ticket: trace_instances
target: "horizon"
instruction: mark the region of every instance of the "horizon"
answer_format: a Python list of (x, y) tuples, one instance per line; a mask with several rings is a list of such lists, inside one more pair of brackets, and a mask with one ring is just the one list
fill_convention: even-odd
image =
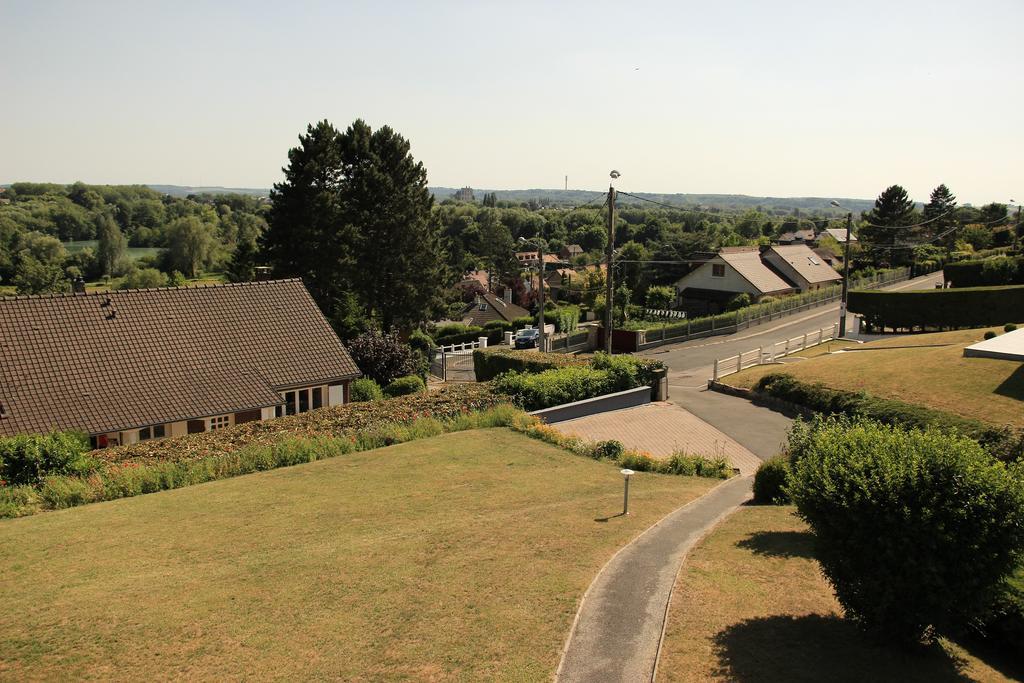
[[(942, 182), (965, 204), (1005, 203), (1023, 193), (1012, 152), (1024, 142), (1016, 114), (1024, 105), (1024, 93), (1008, 89), (1022, 64), (1015, 28), (1024, 17), (1024, 5), (1007, 0), (990, 0), (967, 7), (955, 2), (866, 3), (827, 8), (803, 0), (778, 8), (745, 1), (726, 8), (656, 2), (641, 13), (609, 5), (486, 7), (449, 3), (425, 8), (404, 2), (382, 7), (205, 6), (196, 4), (148, 7), (9, 2), (0, 34), (0, 59), (19, 66), (0, 73), (0, 86), (13, 97), (0, 116), (6, 136), (0, 176), (18, 182), (145, 184), (258, 189), (271, 188), (306, 125), (326, 117), (342, 130), (357, 118), (392, 127), (410, 141), (414, 157), (425, 164), (431, 187), (531, 189), (573, 187), (583, 191), (605, 191), (610, 169), (620, 170), (619, 190), (657, 194), (728, 194), (761, 197), (874, 198), (889, 185), (900, 184), (920, 203)], [(601, 6), (629, 19), (609, 22), (602, 15)]]

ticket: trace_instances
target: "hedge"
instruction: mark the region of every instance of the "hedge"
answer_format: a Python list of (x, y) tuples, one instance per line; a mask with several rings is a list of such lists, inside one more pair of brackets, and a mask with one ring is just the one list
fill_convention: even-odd
[(470, 342), (475, 342), (482, 336), (488, 336), (483, 327), (474, 326), (468, 326), (465, 331), (457, 332), (448, 332), (444, 334), (437, 334), (434, 338), (435, 343), (439, 346), (454, 345)]
[(849, 293), (849, 310), (864, 316), (865, 323), (872, 328), (891, 328), (895, 329), (936, 328), (947, 329), (979, 327), (1017, 321), (1024, 317), (1024, 286), (1010, 286), (892, 292), (870, 291), (854, 291)]
[(1024, 256), (1018, 257), (997, 256), (993, 258), (965, 261), (945, 265), (944, 272), (945, 279), (951, 283), (954, 288), (1015, 285), (1024, 284)]
[(922, 406), (860, 393), (832, 389), (820, 384), (804, 383), (788, 374), (774, 373), (763, 376), (754, 387), (755, 391), (826, 414), (843, 414), (853, 417), (864, 417), (886, 424), (907, 428), (937, 428), (944, 431), (955, 431), (977, 441), (994, 456), (1005, 461), (1012, 461), (1024, 455), (1024, 430), (1014, 430), (1008, 427), (997, 427), (975, 420)]
[(421, 378), (415, 375), (411, 375), (396, 379), (383, 389), (383, 393), (389, 397), (395, 397), (415, 394), (426, 390), (425, 384)]
[(609, 369), (614, 364), (628, 364), (635, 368), (639, 382), (638, 386), (644, 384), (652, 385), (657, 372), (665, 368), (664, 362), (628, 355), (616, 355), (609, 358), (606, 354), (599, 353), (590, 358), (560, 353), (545, 353), (504, 348), (476, 349), (473, 354), (475, 375), (478, 382), (490, 381), (503, 373), (511, 371), (531, 373), (537, 373), (564, 367), (584, 367), (589, 366), (599, 369)]
[(546, 353), (531, 351), (518, 351), (506, 348), (487, 348), (474, 350), (473, 355), (475, 375), (478, 382), (490, 381), (504, 372), (512, 371), (536, 373), (559, 367), (577, 367), (589, 365), (585, 358), (566, 354)]

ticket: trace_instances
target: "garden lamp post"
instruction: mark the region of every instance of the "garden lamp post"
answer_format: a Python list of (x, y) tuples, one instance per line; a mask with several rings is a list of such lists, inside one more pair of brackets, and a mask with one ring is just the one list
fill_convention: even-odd
[[(846, 321), (848, 294), (849, 268), (850, 262), (850, 246), (852, 223), (852, 211), (848, 210), (847, 214), (846, 235), (844, 245), (844, 260), (839, 323), (839, 338), (845, 337), (846, 331)], [(835, 207), (843, 209), (839, 202), (833, 200), (829, 203)]]
[(619, 472), (624, 476), (624, 492), (623, 515), (628, 515), (629, 490), (629, 484), (630, 478), (635, 472), (630, 469), (623, 469)]
[(544, 252), (546, 244), (542, 238), (535, 238), (529, 241), (520, 236), (519, 241), (524, 244), (532, 244), (537, 246), (539, 262), (538, 269), (539, 291), (539, 320), (538, 347), (540, 352), (546, 352), (546, 330), (545, 309), (544, 262)]

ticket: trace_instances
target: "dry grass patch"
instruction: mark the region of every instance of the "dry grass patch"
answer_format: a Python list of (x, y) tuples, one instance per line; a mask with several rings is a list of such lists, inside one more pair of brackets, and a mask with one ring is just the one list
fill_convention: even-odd
[(5, 560), (0, 592), (0, 679), (220, 679), (257, 678), (367, 680), (546, 680), (554, 670), (580, 596), (613, 551), (672, 510), (702, 494), (717, 482), (704, 479), (638, 473), (631, 487), (631, 516), (598, 523), (621, 508), (621, 481), (616, 467), (578, 456), (503, 428), (449, 434), (372, 451), (181, 489), (0, 522), (0, 554)]
[(924, 652), (908, 653), (875, 644), (841, 616), (841, 610), (813, 555), (812, 540), (806, 526), (794, 515), (792, 507), (746, 506), (729, 518), (690, 554), (676, 584), (659, 669), (659, 681), (792, 681), (933, 681), (956, 680), (994, 681), (1009, 680), (1002, 673), (955, 644), (944, 640)]
[(872, 395), (926, 406), (992, 424), (1024, 427), (1024, 368), (1019, 362), (984, 358), (963, 358), (963, 348), (983, 339), (984, 329), (899, 336), (861, 345), (864, 350), (823, 356), (782, 366), (776, 365), (758, 366), (727, 377), (724, 381), (736, 386), (751, 387), (766, 374), (784, 372), (802, 381), (822, 383), (833, 389), (868, 392)]

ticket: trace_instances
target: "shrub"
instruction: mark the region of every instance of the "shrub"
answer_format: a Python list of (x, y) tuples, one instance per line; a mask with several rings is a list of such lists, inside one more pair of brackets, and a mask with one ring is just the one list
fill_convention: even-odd
[(1004, 325), (1004, 332), (1011, 332), (1017, 330), (1017, 325), (1011, 323)]
[(987, 340), (995, 338), (998, 334), (994, 331), (990, 330), (986, 331), (984, 335), (984, 339)]
[(121, 290), (130, 289), (138, 289), (163, 287), (168, 285), (168, 279), (166, 275), (156, 268), (132, 268), (117, 285), (117, 289)]
[(588, 365), (588, 360), (567, 354), (543, 353), (531, 351), (518, 351), (507, 348), (488, 348), (474, 350), (473, 356), (475, 375), (478, 382), (490, 381), (499, 375), (508, 371), (529, 372), (542, 372), (549, 369), (574, 366), (578, 367)]
[(422, 370), (422, 358), (415, 354), (409, 346), (401, 342), (395, 333), (384, 334), (377, 330), (369, 330), (349, 341), (347, 347), (353, 359), (364, 374), (380, 385), (390, 384), (396, 378), (414, 374)]
[(1002, 592), (996, 598), (982, 625), (984, 634), (1002, 648), (1006, 653), (1016, 657), (1018, 661), (1024, 661), (1024, 566), (1021, 566)]
[(513, 403), (529, 411), (536, 410), (595, 397), (612, 391), (608, 372), (585, 367), (566, 367), (537, 373), (522, 373), (511, 371), (501, 375), (493, 381), (494, 391), (509, 397)]
[(71, 432), (53, 432), (47, 435), (33, 434), (20, 435), (0, 439), (0, 480), (9, 485), (38, 484), (49, 474), (86, 474), (98, 466), (96, 460), (88, 455), (89, 447), (87, 438), (82, 434)]
[(774, 504), (779, 505), (791, 502), (785, 488), (789, 467), (787, 459), (783, 457), (775, 457), (761, 463), (756, 472), (753, 487), (753, 499), (756, 504)]
[(486, 336), (484, 328), (477, 326), (470, 326), (459, 324), (451, 324), (442, 326), (435, 332), (434, 339), (438, 346), (454, 345), (477, 341), (482, 336)]
[(787, 488), (801, 517), (810, 525), (815, 537), (816, 554), (848, 617), (883, 637), (911, 643), (957, 625), (982, 613), (1014, 569), (1024, 549), (1024, 482), (1005, 465), (994, 460), (970, 439), (935, 431), (906, 431), (877, 423), (839, 418), (818, 418), (809, 425), (796, 427), (790, 443), (791, 471)]
[(424, 382), (419, 376), (413, 375), (397, 378), (384, 389), (384, 393), (389, 397), (395, 397), (413, 394), (425, 391), (426, 389)]
[(1016, 318), (1024, 308), (1024, 286), (1011, 286), (890, 292), (882, 291), (853, 291), (849, 293), (849, 310), (863, 315), (866, 323), (874, 328), (890, 327), (895, 329), (936, 328), (965, 328), (999, 324)]
[(354, 403), (381, 400), (384, 396), (383, 392), (378, 384), (374, 380), (367, 378), (361, 378), (352, 382), (350, 386), (350, 401)]
[(960, 261), (955, 263), (946, 264), (944, 268), (944, 278), (956, 288), (992, 286), (1024, 284), (1024, 256), (1013, 258), (1003, 255), (992, 258)]
[(1008, 427), (996, 427), (978, 421), (922, 406), (873, 396), (869, 394), (830, 389), (822, 384), (809, 384), (783, 373), (772, 373), (761, 378), (755, 386), (755, 391), (826, 414), (842, 414), (861, 417), (904, 428), (935, 428), (947, 431), (956, 431), (977, 441), (994, 456), (1004, 461), (1012, 461), (1024, 454), (1024, 430), (1015, 431)]
[(625, 447), (620, 441), (614, 440), (605, 440), (597, 443), (593, 448), (592, 455), (595, 459), (608, 459), (618, 461), (623, 455), (625, 451)]
[(411, 349), (421, 354), (425, 358), (429, 358), (430, 352), (436, 345), (431, 337), (421, 330), (414, 330), (410, 335), (407, 342)]
[(657, 374), (666, 367), (662, 361), (648, 359), (630, 355), (609, 355), (603, 352), (598, 352), (591, 358), (591, 366), (597, 369), (609, 370), (615, 376), (628, 376), (630, 380), (630, 385), (621, 390), (644, 385), (653, 386)]

